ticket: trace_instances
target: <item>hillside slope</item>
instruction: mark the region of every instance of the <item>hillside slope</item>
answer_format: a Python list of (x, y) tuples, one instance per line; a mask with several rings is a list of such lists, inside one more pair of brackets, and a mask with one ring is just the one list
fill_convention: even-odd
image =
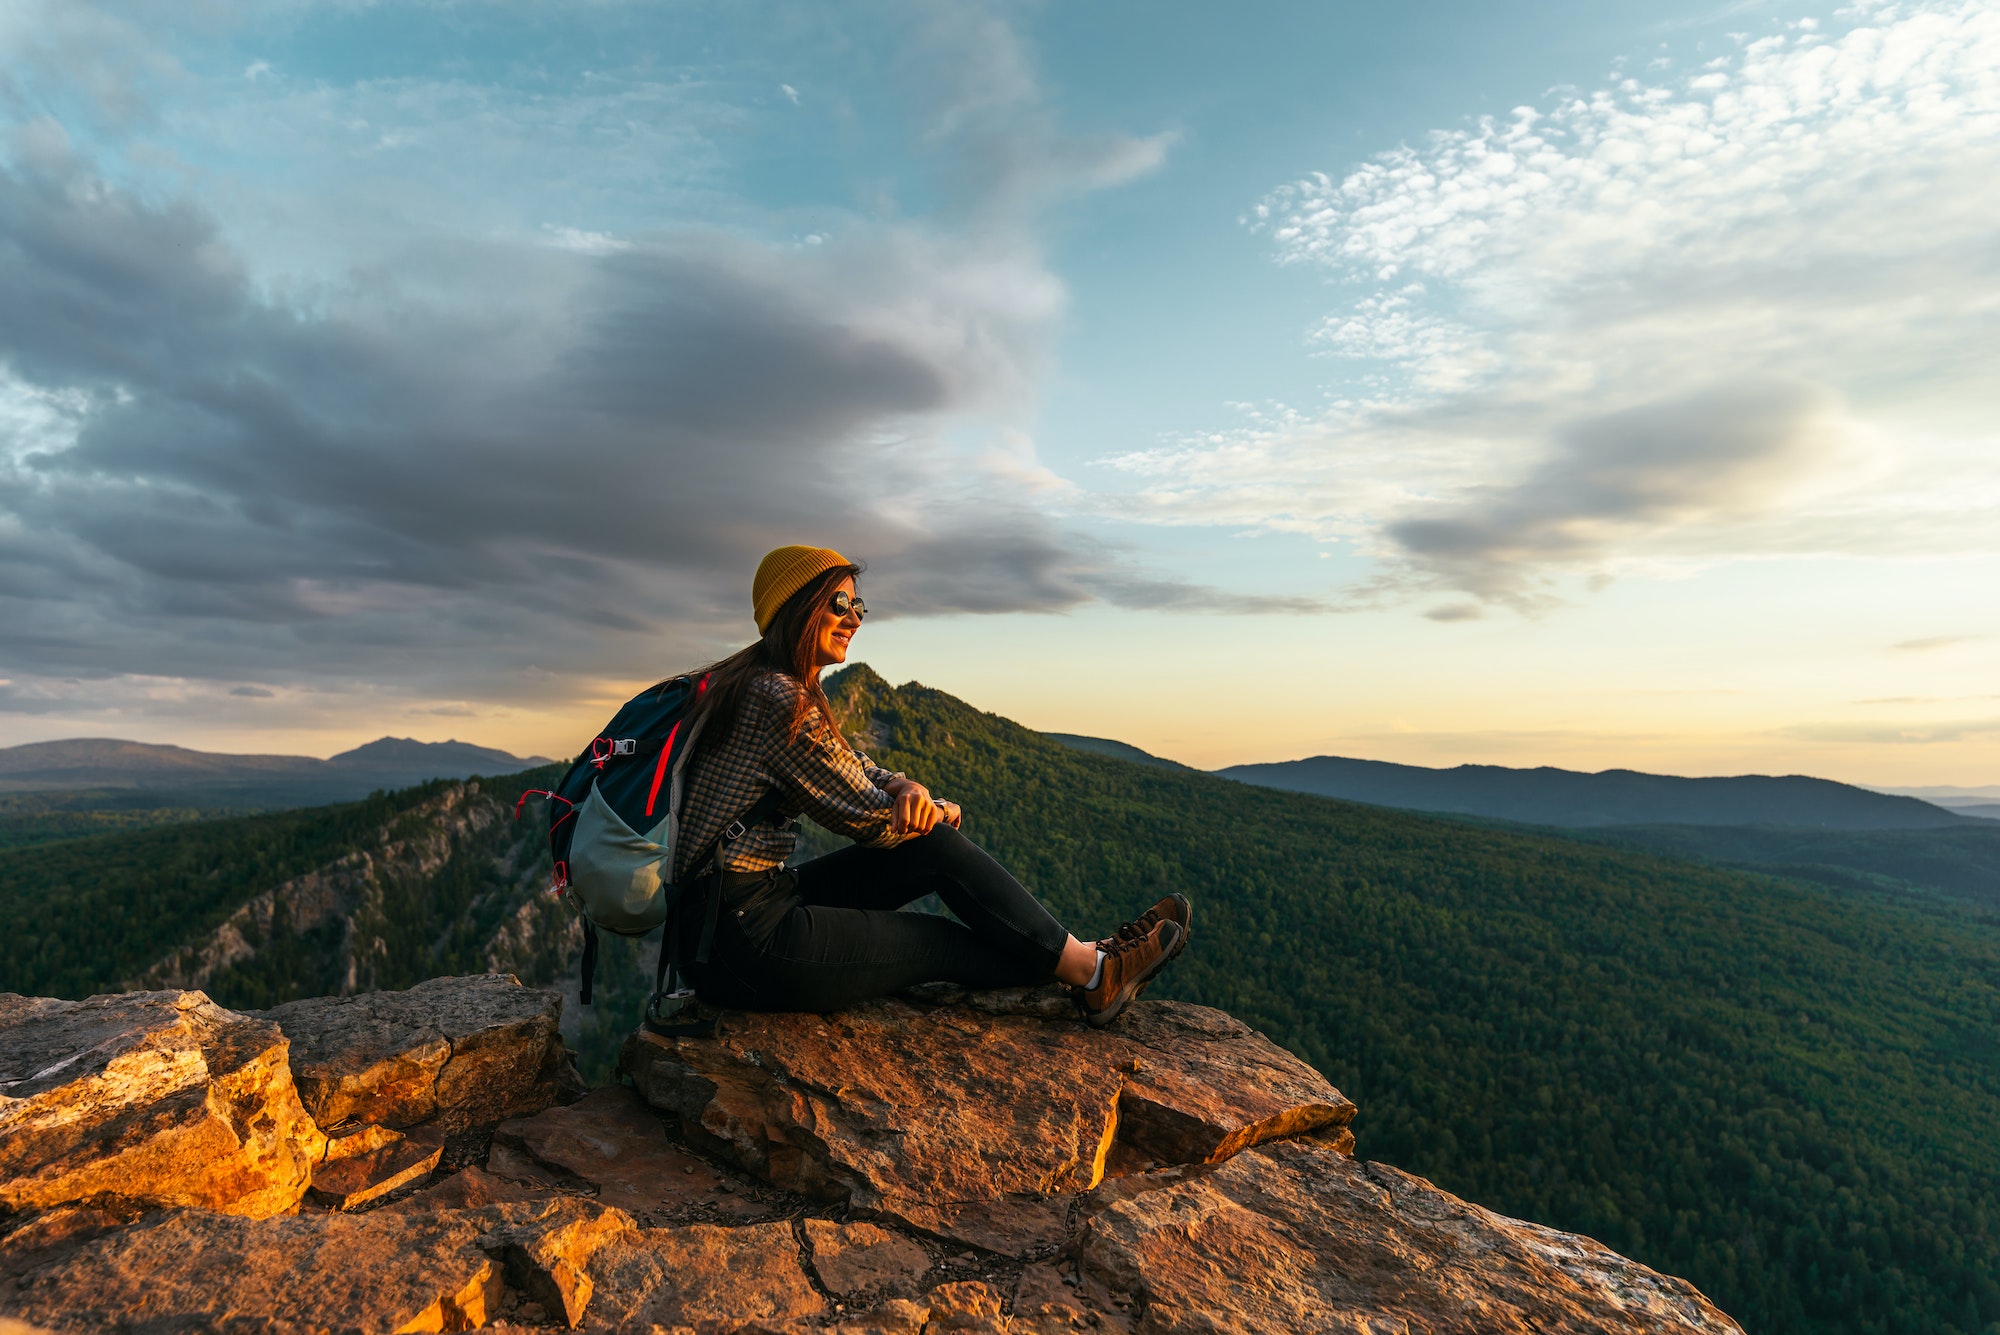
[(1972, 1331), (2000, 1318), (2000, 1150), (1991, 1134), (2000, 1073), (2000, 931), (1954, 913), (1926, 913), (1812, 887), (1556, 839), (1326, 801), (1083, 754), (919, 685), (892, 689), (862, 667), (829, 683), (836, 702), (873, 757), (968, 805), (967, 827), (1083, 933), (1094, 932), (1167, 890), (1184, 890), (1197, 902), (1197, 940), (1158, 990), (1232, 1011), (1308, 1057), (1366, 1110), (1355, 1126), (1361, 1154), (1399, 1164), (1499, 1208), (1588, 1234), (1695, 1282), (1754, 1331)]
[[(1081, 753), (923, 686), (895, 688), (858, 666), (828, 682), (841, 715), (870, 754), (966, 804), (968, 827), (1081, 933), (1097, 933), (1170, 888), (1196, 899), (1196, 941), (1155, 993), (1227, 1008), (1309, 1059), (1361, 1105), (1358, 1149), (1495, 1208), (1592, 1235), (1650, 1265), (1686, 1276), (1757, 1332), (1979, 1331), (2000, 1317), (2000, 1149), (1991, 1133), (2000, 1073), (2000, 931), (1978, 919), (1578, 842), (1346, 804)], [(330, 971), (354, 968), (356, 986), (492, 967), (562, 984), (575, 968), (568, 923), (543, 895), (537, 820), (503, 821), (526, 776), (481, 786), (443, 785), (350, 807), (152, 831), (105, 841), (94, 866), (77, 861), (94, 840), (22, 852), (0, 894), (5, 987), (75, 996), (169, 967), (191, 978), (232, 930), (255, 950), (206, 975), (217, 997), (240, 1005), (326, 990)], [(607, 940), (599, 1003), (572, 1037), (601, 1063), (648, 983), (653, 943)], [(338, 911), (305, 923), (330, 898)]]
[(1130, 744), (1115, 740), (1082, 735), (1050, 732), (1042, 735), (1072, 749), (1160, 768), (1193, 772), (1192, 768), (1150, 753)]
[(1970, 824), (1976, 819), (1914, 798), (1880, 793), (1832, 781), (1801, 776), (1749, 776), (1689, 778), (1616, 770), (1588, 774), (1549, 767), (1526, 769), (1479, 765), (1441, 769), (1320, 755), (1295, 761), (1240, 765), (1216, 771), (1220, 776), (1252, 784), (1395, 808), (1472, 815), (1524, 823), (1576, 827), (1666, 824), (1725, 826), (1771, 825), (1850, 830), (1935, 828)]
[(1933, 895), (1967, 904), (1988, 915), (2000, 915), (2000, 822), (1967, 822), (1964, 826), (1913, 830), (1825, 831), (1766, 827), (1612, 826), (1575, 831), (1575, 836), (1846, 888)]

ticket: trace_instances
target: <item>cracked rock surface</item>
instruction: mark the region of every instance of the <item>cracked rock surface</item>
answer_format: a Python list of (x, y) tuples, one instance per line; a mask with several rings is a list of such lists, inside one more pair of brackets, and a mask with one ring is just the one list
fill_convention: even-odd
[(693, 1139), (775, 1185), (895, 1220), (944, 1239), (1021, 1257), (1047, 1252), (1064, 1241), (1071, 1201), (1113, 1171), (1163, 1162), (1207, 1162), (1272, 1138), (1346, 1125), (1356, 1108), (1309, 1065), (1217, 1010), (1166, 1002), (1137, 1006), (1117, 1028), (1085, 1036), (1060, 990), (1037, 988), (872, 1001), (831, 1016), (726, 1014), (711, 1039), (670, 1041), (641, 1032), (628, 1041), (622, 1067), (648, 1102), (679, 1117)]
[(290, 1209), (305, 1191), (325, 1140), (299, 1101), (289, 1066), (286, 1039), (276, 1025), (216, 1006), (201, 992), (141, 992), (71, 1001), (0, 995), (0, 1210), (33, 1209), (91, 1197), (114, 1197), (143, 1204), (194, 1206), (256, 1218)]
[[(1114, 1029), (1089, 1031), (1047, 990), (963, 994), (936, 988), (829, 1016), (723, 1014), (715, 1039), (628, 1043), (629, 1079), (569, 1103), (552, 999), (501, 977), (435, 980), (409, 992), (294, 1004), (257, 1019), (221, 1010), (196, 993), (141, 994), (76, 1003), (0, 997), (0, 1037), (12, 1033), (0, 1157), (12, 1186), (0, 1214), (0, 1317), (50, 1332), (398, 1332), (533, 1328), (694, 1335), (1195, 1335), (1271, 1332), (1741, 1334), (1693, 1288), (1579, 1237), (1494, 1214), (1396, 1169), (1352, 1158), (1351, 1104), (1306, 1064), (1220, 1012), (1175, 1003), (1139, 1002)], [(189, 1108), (227, 1101), (259, 1061), (264, 1102), (235, 1104), (233, 1142), (188, 1139)], [(329, 1190), (351, 1174), (374, 1192), (376, 1174), (444, 1143), (427, 1174), (363, 1197)], [(283, 1145), (299, 1165), (281, 1192), (236, 1165)], [(117, 1165), (153, 1164), (148, 1190), (104, 1191)], [(212, 1205), (182, 1198), (227, 1179), (253, 1188)], [(145, 1148), (161, 1135), (205, 1148), (182, 1161)], [(291, 1121), (268, 1115), (274, 1088), (290, 1093)], [(345, 1132), (331, 1152), (308, 1107)], [(316, 1161), (321, 1190), (302, 1195)]]
[(373, 1122), (400, 1129), (434, 1120), (444, 1130), (456, 1130), (534, 1111), (583, 1091), (558, 1032), (560, 994), (521, 986), (510, 974), (432, 979), (407, 990), (297, 1000), (262, 1012), (292, 1039), (291, 1065), (306, 1108), (323, 1128)]

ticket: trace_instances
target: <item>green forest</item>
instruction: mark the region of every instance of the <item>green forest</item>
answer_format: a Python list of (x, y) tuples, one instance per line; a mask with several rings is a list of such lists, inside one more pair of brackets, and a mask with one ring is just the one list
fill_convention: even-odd
[[(1076, 751), (921, 685), (892, 688), (861, 666), (828, 681), (857, 745), (966, 806), (968, 828), (1083, 937), (1097, 934), (1173, 889), (1196, 903), (1194, 942), (1153, 993), (1226, 1008), (1312, 1061), (1359, 1104), (1358, 1153), (1417, 1172), (1484, 1206), (1585, 1234), (1698, 1285), (1753, 1332), (2000, 1332), (2000, 921), (1964, 905), (1703, 865), (1647, 852), (1293, 794)], [(425, 816), (447, 784), (347, 804), (20, 848), (0, 897), (4, 987), (66, 996), (121, 985), (174, 945), (208, 933), (250, 896)], [(389, 880), (367, 906), (375, 986), (503, 964), (533, 983), (565, 983), (576, 964), (560, 909), (539, 892), (538, 821), (506, 822), (515, 793), (542, 774), (489, 782), (467, 801), (494, 818), (452, 836), (450, 856), (429, 873)], [(275, 920), (261, 954), (210, 982), (218, 1001), (249, 1006), (330, 989), (347, 950), (328, 929), (288, 937)], [(599, 1079), (650, 980), (652, 943), (612, 941), (601, 964), (599, 1005), (566, 1023)]]
[(1905, 899), (1912, 895), (1959, 901), (1991, 914), (2000, 914), (2000, 823), (1968, 824), (1954, 828), (1897, 830), (1829, 831), (1760, 827), (1637, 826), (1574, 831), (1572, 837), (1666, 853), (1678, 857), (1750, 868), (1837, 887), (1886, 889)]
[(922, 686), (892, 689), (863, 667), (829, 682), (848, 724), (877, 763), (907, 771), (967, 807), (967, 828), (1086, 937), (1175, 889), (1196, 902), (1195, 939), (1155, 992), (1225, 1008), (1307, 1057), (1358, 1103), (1357, 1149), (1501, 1211), (1587, 1234), (1661, 1269), (1687, 1276), (1752, 1331), (1986, 1331), (2000, 1322), (2000, 921), (1955, 907), (1856, 893), (1565, 840), (1272, 791), (1075, 751)]
[(126, 832), (189, 821), (214, 819), (236, 813), (227, 809), (176, 804), (164, 795), (126, 790), (71, 790), (55, 792), (0, 793), (0, 850), (73, 839), (104, 833)]

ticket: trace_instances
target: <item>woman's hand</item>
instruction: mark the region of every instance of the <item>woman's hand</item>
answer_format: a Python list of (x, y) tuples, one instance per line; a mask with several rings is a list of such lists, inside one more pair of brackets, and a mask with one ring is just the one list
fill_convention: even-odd
[(892, 781), (885, 789), (894, 802), (891, 811), (891, 832), (899, 836), (928, 834), (941, 820), (956, 827), (959, 813), (956, 804), (940, 803), (934, 800), (922, 784), (906, 778)]

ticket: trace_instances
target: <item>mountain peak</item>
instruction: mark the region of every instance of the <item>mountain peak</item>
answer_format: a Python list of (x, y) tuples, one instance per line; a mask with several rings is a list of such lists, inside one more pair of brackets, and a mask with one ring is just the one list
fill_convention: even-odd
[(329, 758), (327, 764), (351, 769), (391, 767), (401, 769), (414, 765), (446, 766), (456, 775), (457, 771), (471, 772), (483, 766), (488, 773), (512, 772), (550, 762), (540, 757), (517, 757), (507, 752), (458, 741), (424, 742), (415, 739), (385, 736)]

